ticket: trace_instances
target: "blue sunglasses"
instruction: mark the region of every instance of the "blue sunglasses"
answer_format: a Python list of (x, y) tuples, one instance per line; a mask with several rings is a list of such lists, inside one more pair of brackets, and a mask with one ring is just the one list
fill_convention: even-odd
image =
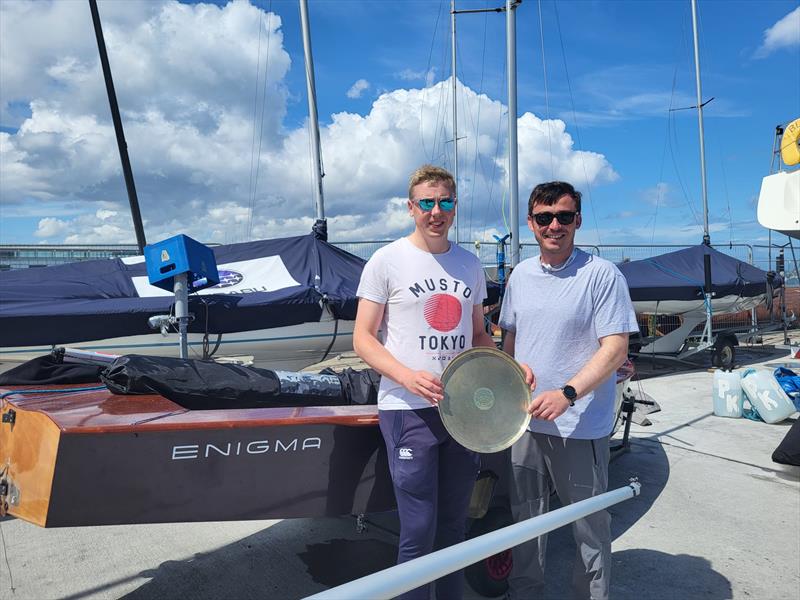
[(423, 212), (431, 212), (437, 203), (441, 211), (448, 212), (453, 211), (456, 203), (456, 199), (447, 197), (449, 198), (440, 198), (439, 200), (428, 198), (420, 199), (413, 201)]

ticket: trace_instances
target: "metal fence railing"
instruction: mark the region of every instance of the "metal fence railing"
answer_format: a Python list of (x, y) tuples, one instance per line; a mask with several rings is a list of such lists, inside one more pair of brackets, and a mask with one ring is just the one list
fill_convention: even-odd
[[(137, 255), (138, 251), (136, 245), (126, 244), (84, 245), (16, 245), (2, 244), (0, 248), (0, 268), (27, 268), (31, 266), (45, 266), (87, 260)], [(775, 269), (775, 262), (779, 252), (784, 249), (786, 277), (791, 284), (798, 285), (791, 249), (777, 245), (722, 244), (713, 246), (718, 250), (765, 270)], [(629, 260), (637, 260), (688, 247), (684, 245), (578, 245), (584, 250), (617, 263)], [(379, 248), (388, 244), (392, 240), (354, 241), (331, 241), (335, 245), (366, 260)], [(495, 266), (497, 247), (494, 242), (461, 242), (460, 245), (477, 256), (485, 266)], [(520, 244), (520, 261), (538, 254), (538, 244), (526, 242)], [(506, 258), (510, 259), (510, 248), (506, 246)], [(800, 248), (796, 248), (797, 257), (800, 261)]]
[[(110, 245), (0, 245), (0, 270), (46, 266), (88, 260), (136, 255), (138, 251), (135, 245), (126, 244)], [(791, 251), (793, 247), (740, 244), (722, 244), (714, 246), (717, 250), (765, 270), (775, 269), (775, 261), (780, 251), (784, 251), (787, 287), (797, 287), (799, 279)], [(617, 263), (648, 258), (687, 247), (682, 245), (581, 245), (583, 250)], [(757, 311), (715, 316), (715, 327), (733, 327), (740, 328), (777, 319), (776, 313), (769, 314), (762, 308)], [(461, 246), (477, 256), (491, 276), (497, 264), (497, 243), (461, 242)], [(377, 250), (392, 240), (344, 241), (331, 241), (336, 246), (366, 260)], [(520, 243), (520, 261), (538, 255), (538, 244), (530, 242)], [(510, 260), (510, 248), (506, 246), (506, 261)], [(800, 313), (796, 307), (790, 306), (796, 313)], [(800, 255), (800, 249), (795, 250)]]

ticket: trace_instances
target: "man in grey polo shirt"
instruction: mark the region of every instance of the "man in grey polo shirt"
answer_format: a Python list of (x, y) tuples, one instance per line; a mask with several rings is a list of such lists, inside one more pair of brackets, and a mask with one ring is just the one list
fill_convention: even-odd
[[(551, 182), (535, 186), (528, 203), (528, 224), (540, 245), (540, 255), (520, 263), (509, 278), (499, 322), (506, 332), (504, 350), (521, 362), (529, 364), (537, 374), (538, 385), (529, 410), (532, 416), (528, 432), (512, 447), (511, 509), (516, 522), (547, 512), (550, 495), (555, 490), (564, 505), (607, 492), (610, 435), (614, 419), (615, 372), (627, 358), (628, 333), (638, 329), (626, 281), (613, 263), (574, 248), (574, 236), (581, 223), (581, 194), (566, 182)], [(603, 510), (572, 524), (577, 549), (573, 580), (574, 598), (608, 599), (611, 561), (610, 515)], [(514, 566), (509, 581), (509, 598), (514, 600), (541, 597), (544, 591), (546, 535), (513, 549)]]

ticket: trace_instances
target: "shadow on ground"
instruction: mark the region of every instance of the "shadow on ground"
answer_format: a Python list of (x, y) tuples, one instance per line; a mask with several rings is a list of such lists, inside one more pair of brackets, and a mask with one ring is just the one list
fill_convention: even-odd
[[(125, 597), (130, 600), (194, 598), (269, 598), (288, 599), (299, 598), (346, 582), (393, 565), (396, 557), (396, 516), (390, 514), (371, 516), (370, 532), (360, 535), (355, 532), (355, 522), (352, 518), (332, 519), (303, 519), (282, 521), (253, 535), (209, 553), (195, 555), (190, 560), (164, 562), (158, 568), (139, 575), (151, 580)], [(614, 554), (613, 596), (617, 598), (641, 597), (635, 590), (653, 589), (654, 570), (686, 586), (697, 580), (697, 590), (709, 590), (712, 598), (723, 597), (728, 582), (712, 570), (704, 559), (687, 556), (671, 556), (645, 550), (628, 550)], [(669, 463), (662, 447), (657, 444), (637, 445), (611, 462), (609, 490), (629, 484), (630, 477), (637, 477), (642, 485), (642, 495), (611, 507), (613, 539), (617, 539), (640, 520), (644, 519), (669, 479)], [(548, 546), (548, 594), (554, 598), (567, 597), (575, 548), (570, 527), (564, 527), (551, 534)], [(681, 588), (685, 597), (693, 597), (688, 588)]]
[[(711, 354), (707, 352), (701, 352), (688, 360), (680, 362), (672, 360), (647, 356), (637, 356), (634, 362), (636, 370), (635, 380), (642, 380), (672, 374), (705, 371), (711, 368)], [(772, 346), (748, 346), (744, 345), (736, 348), (735, 363), (735, 368), (743, 368), (769, 360), (779, 361), (788, 355), (786, 350), (777, 349)]]
[[(369, 534), (361, 536), (355, 533), (355, 520), (349, 517), (336, 518), (285, 520), (246, 538), (208, 553), (198, 554), (188, 560), (163, 562), (158, 568), (140, 573), (140, 577), (151, 580), (124, 597), (129, 600), (174, 599), (246, 599), (253, 598), (288, 599), (301, 598), (393, 565), (396, 557), (396, 544), (390, 535), (386, 541)], [(320, 541), (306, 545), (300, 540), (316, 538)]]
[[(635, 444), (630, 451), (622, 454), (611, 462), (609, 473), (609, 490), (627, 485), (631, 478), (637, 478), (641, 484), (641, 492), (639, 496), (612, 506), (609, 511), (612, 516), (612, 540), (616, 540), (640, 520), (646, 520), (648, 512), (665, 487), (670, 475), (669, 462), (662, 446), (658, 444)], [(670, 587), (654, 587), (652, 570), (662, 572), (662, 565), (669, 565), (668, 576), (677, 579), (694, 576), (693, 571), (698, 568), (698, 563), (650, 550), (627, 550), (613, 553), (611, 597), (636, 599), (648, 596), (641, 590), (666, 589)], [(547, 547), (546, 598), (559, 599), (572, 597), (570, 585), (576, 550), (571, 528), (566, 526), (550, 534)], [(684, 557), (706, 562), (709, 578), (719, 578), (727, 584), (727, 580), (712, 570), (705, 559), (693, 557)], [(660, 562), (652, 562), (648, 554), (661, 554)], [(674, 596), (688, 599), (693, 595)], [(709, 595), (710, 599), (724, 596)], [(554, 508), (560, 506), (556, 499)]]
[(645, 549), (631, 549), (613, 553), (611, 596), (617, 600), (635, 600), (648, 597), (655, 597), (651, 590), (658, 590), (657, 597), (661, 600), (684, 600), (688, 598), (702, 598), (710, 600), (731, 599), (733, 595), (730, 581), (712, 568), (710, 562), (706, 558), (684, 554), (673, 555), (658, 551)]

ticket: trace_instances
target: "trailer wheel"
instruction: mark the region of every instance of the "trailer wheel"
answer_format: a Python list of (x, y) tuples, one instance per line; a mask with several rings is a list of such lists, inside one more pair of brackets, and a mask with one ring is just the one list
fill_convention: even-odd
[(735, 345), (728, 339), (718, 341), (712, 356), (712, 365), (726, 369), (732, 369), (735, 361)]
[[(509, 549), (488, 557), (465, 568), (465, 574), (467, 581), (474, 591), (486, 597), (496, 597), (505, 593), (508, 588), (507, 578), (510, 574), (513, 564), (512, 551)], [(470, 539), (512, 524), (513, 520), (508, 509), (504, 507), (496, 507), (490, 509), (485, 516), (472, 524), (467, 537)]]

